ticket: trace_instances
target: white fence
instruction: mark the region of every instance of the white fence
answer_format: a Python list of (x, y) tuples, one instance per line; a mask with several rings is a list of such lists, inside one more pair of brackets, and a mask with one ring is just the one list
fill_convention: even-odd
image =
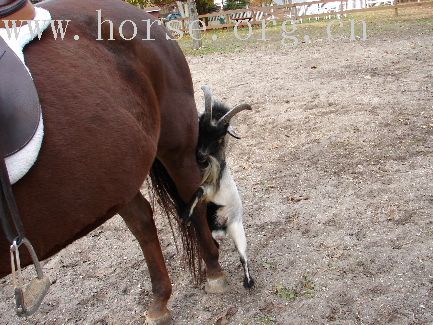
[[(261, 20), (285, 20), (289, 19), (298, 20), (301, 22), (305, 19), (311, 19), (330, 18), (334, 17), (338, 18), (342, 15), (349, 13), (373, 11), (377, 10), (394, 9), (396, 13), (398, 8), (415, 6), (419, 6), (433, 3), (430, 1), (424, 1), (416, 0), (416, 2), (398, 3), (394, 0), (318, 0), (314, 1), (291, 3), (280, 5), (225, 11), (198, 16), (206, 25), (207, 29), (228, 28), (236, 25), (255, 24), (261, 24)], [(168, 22), (172, 30), (174, 28), (184, 31), (188, 31), (189, 18), (184, 18), (177, 21)]]

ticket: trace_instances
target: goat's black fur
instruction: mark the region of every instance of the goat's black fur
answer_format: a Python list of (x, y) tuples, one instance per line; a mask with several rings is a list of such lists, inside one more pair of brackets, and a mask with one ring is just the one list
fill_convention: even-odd
[[(208, 156), (212, 156), (217, 159), (220, 164), (223, 163), (225, 166), (225, 137), (228, 131), (229, 124), (217, 124), (217, 121), (227, 113), (230, 109), (220, 102), (213, 102), (211, 114), (207, 113), (202, 114), (199, 119), (199, 136), (197, 148), (197, 157), (199, 162), (203, 164), (208, 161)], [(221, 166), (221, 172), (225, 167)]]
[(216, 204), (210, 201), (207, 205), (207, 218), (208, 224), (211, 230), (211, 231), (218, 230), (226, 230), (226, 225), (222, 225), (218, 222), (217, 218), (217, 214), (218, 210), (224, 206)]

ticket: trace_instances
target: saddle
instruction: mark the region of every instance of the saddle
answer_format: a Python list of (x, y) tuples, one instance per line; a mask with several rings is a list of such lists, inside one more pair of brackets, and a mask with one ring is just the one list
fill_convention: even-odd
[(38, 94), (32, 78), (26, 68), (21, 61), (16, 55), (8, 46), (4, 40), (0, 36), (0, 134), (0, 147), (2, 151), (0, 154), (0, 158), (8, 157), (21, 149), (31, 140), (35, 133), (39, 124), (41, 109)]
[(22, 8), (27, 4), (27, 0), (0, 0), (0, 18), (3, 18), (8, 16), (16, 12)]

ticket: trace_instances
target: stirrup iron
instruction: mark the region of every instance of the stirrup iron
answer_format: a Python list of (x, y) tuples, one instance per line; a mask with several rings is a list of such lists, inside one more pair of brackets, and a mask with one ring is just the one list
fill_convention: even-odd
[[(27, 238), (23, 238), (19, 243), (15, 240), (10, 248), (11, 264), (13, 281), (15, 294), (16, 308), (16, 314), (21, 317), (26, 317), (32, 315), (39, 307), (47, 293), (51, 284), (49, 278), (45, 275), (44, 275), (39, 261), (31, 244)], [(37, 277), (32, 280), (29, 284), (24, 287), (23, 284), (23, 280), (21, 270), (21, 265), (19, 253), (19, 247), (23, 244), (29, 253), (37, 273)]]

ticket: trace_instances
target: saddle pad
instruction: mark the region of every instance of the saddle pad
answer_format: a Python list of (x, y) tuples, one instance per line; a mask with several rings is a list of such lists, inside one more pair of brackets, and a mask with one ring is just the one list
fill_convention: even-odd
[[(16, 31), (5, 28), (0, 28), (0, 35), (11, 49), (12, 49), (25, 65), (23, 50), (25, 46), (38, 36), (37, 29), (39, 25), (39, 31), (42, 32), (50, 25), (51, 17), (50, 13), (46, 10), (38, 7), (36, 7), (36, 14), (34, 20), (29, 22), (32, 28), (29, 27), (28, 24), (21, 27), (18, 26)], [(28, 172), (35, 162), (42, 144), (44, 132), (43, 121), (42, 114), (41, 114), (38, 126), (34, 136), (24, 148), (5, 159), (11, 184), (15, 183), (20, 179)], [(8, 27), (12, 27), (11, 22), (10, 22)], [(16, 24), (20, 26), (20, 21)]]

